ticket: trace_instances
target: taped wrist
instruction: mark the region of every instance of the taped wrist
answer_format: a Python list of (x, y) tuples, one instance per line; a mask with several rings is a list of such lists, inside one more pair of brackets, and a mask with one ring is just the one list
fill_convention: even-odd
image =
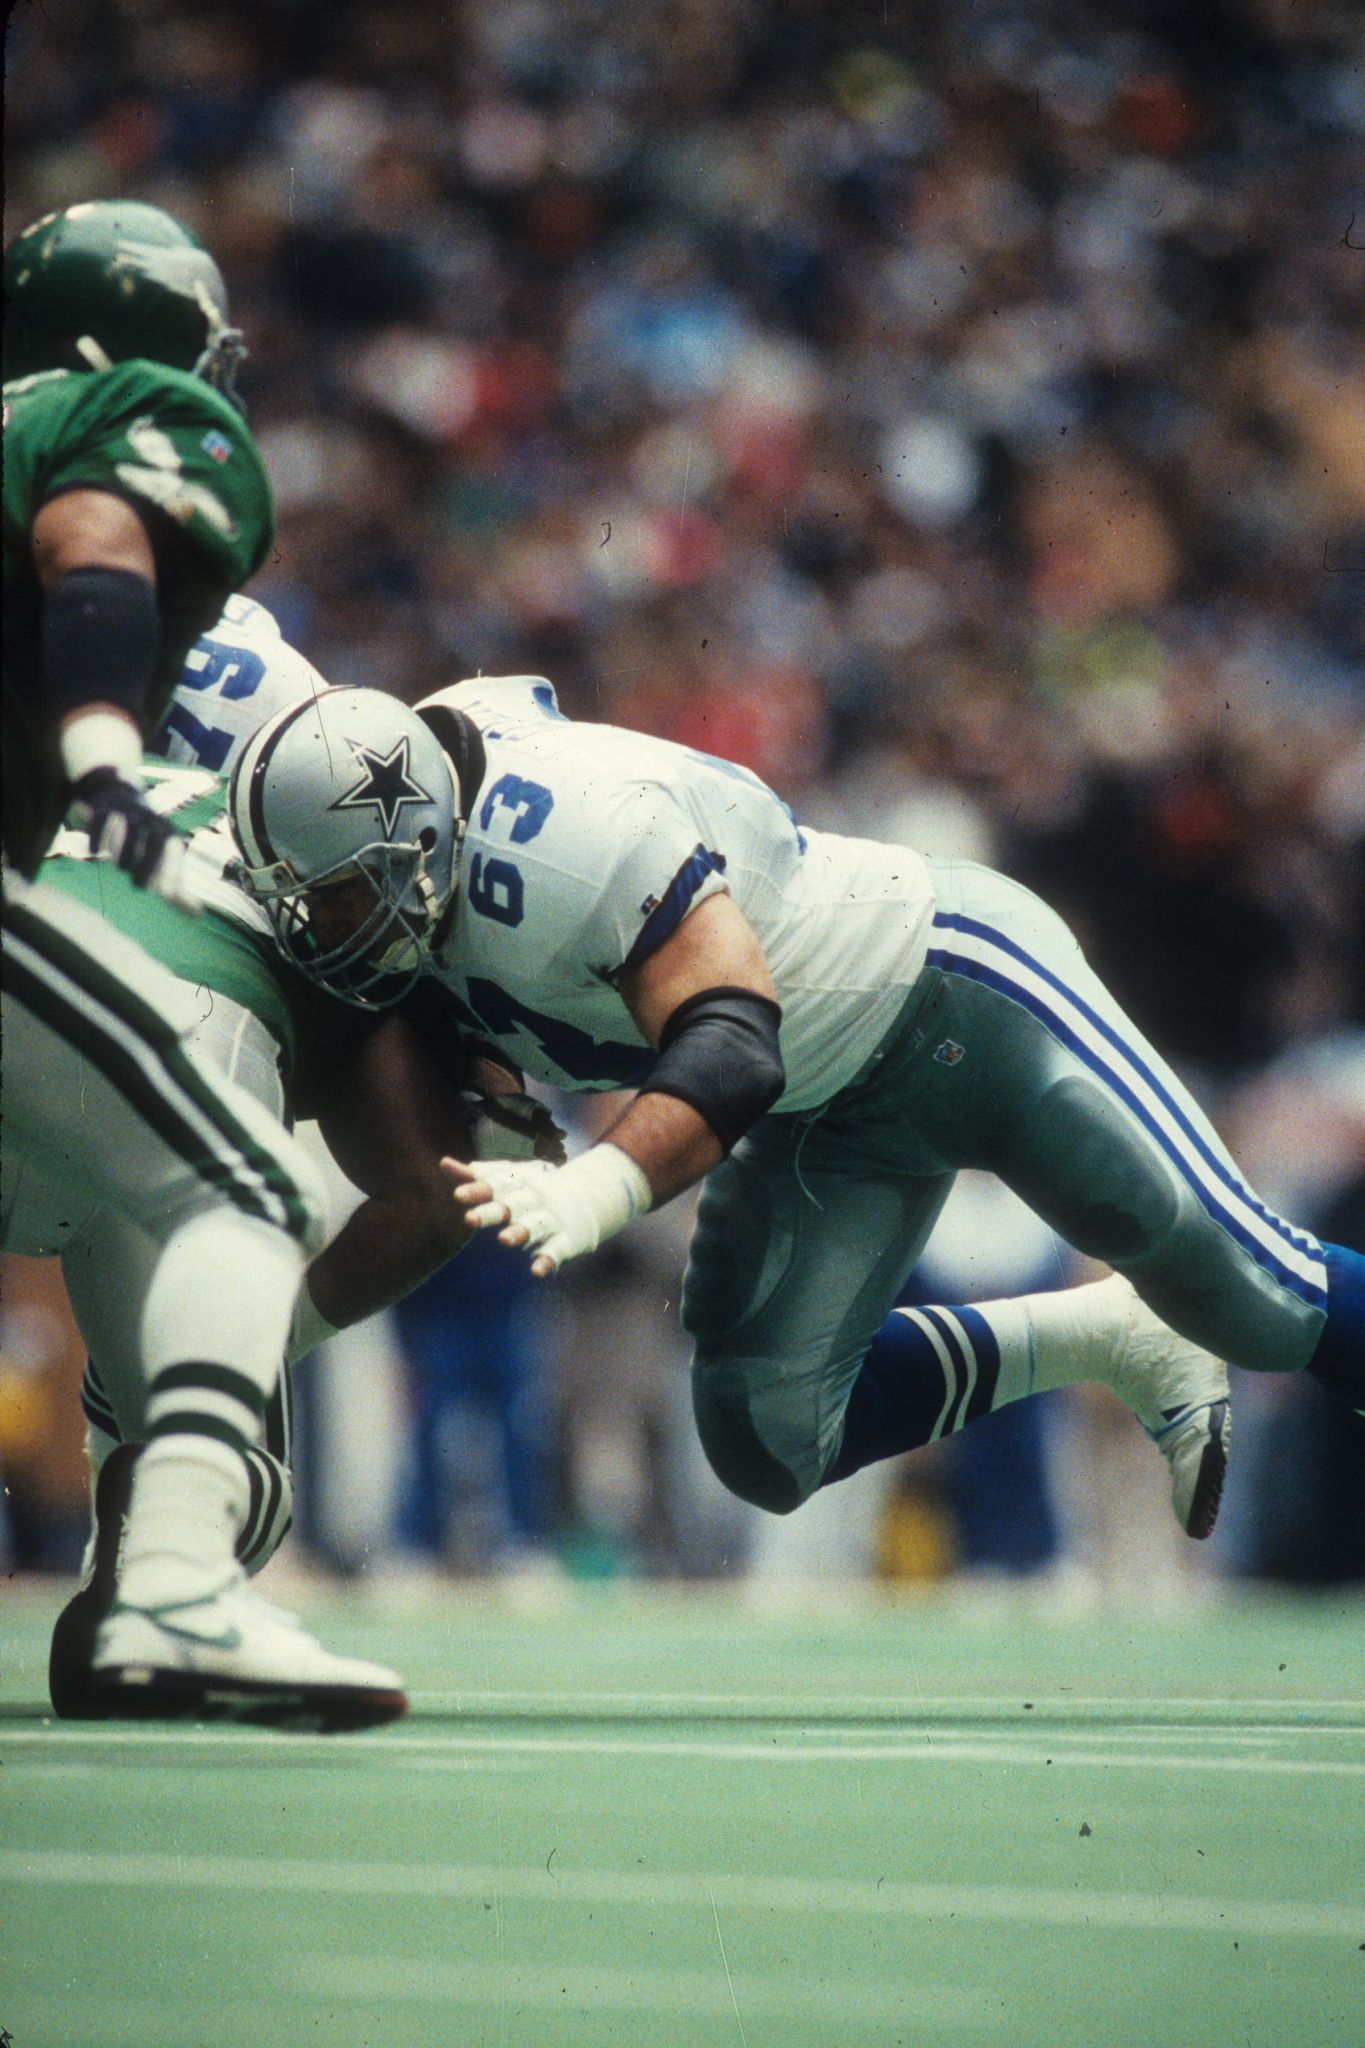
[(160, 638), (160, 615), (156, 590), (148, 579), (132, 571), (106, 567), (82, 567), (59, 577), (45, 593), (41, 634), (41, 669), (45, 711), (57, 721), (88, 704), (101, 702), (122, 707), (139, 723), (155, 674)]
[(111, 775), (133, 786), (140, 786), (142, 763), (142, 742), (139, 728), (120, 712), (97, 708), (73, 716), (60, 734), (59, 746), (62, 765), (73, 789), (90, 776)]
[(659, 1057), (639, 1091), (665, 1093), (684, 1101), (701, 1115), (728, 1153), (741, 1136), (780, 1098), (785, 1084), (785, 1070), (779, 1043), (781, 1008), (775, 1001), (743, 987), (719, 986), (688, 997), (671, 1015), (661, 1036)]
[[(638, 1163), (610, 1140), (602, 1140), (554, 1172), (557, 1194), (570, 1193), (571, 1207), (560, 1232), (559, 1261), (591, 1251), (650, 1209), (653, 1197), (649, 1181)], [(552, 1239), (548, 1248), (555, 1249)]]

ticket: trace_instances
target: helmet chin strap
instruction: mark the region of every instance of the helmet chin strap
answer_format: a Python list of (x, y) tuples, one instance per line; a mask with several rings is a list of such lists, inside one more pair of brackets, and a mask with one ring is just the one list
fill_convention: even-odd
[(426, 929), (425, 936), (428, 941), (439, 919), (441, 906), (435, 883), (424, 869), (416, 878), (416, 888), (421, 906)]
[(113, 368), (113, 360), (94, 337), (86, 335), (76, 338), (73, 345), (76, 353), (85, 361), (92, 370), (103, 371)]
[(468, 820), (460, 814), (457, 807), (452, 834), (453, 840), (448, 887), (443, 896), (423, 871), (422, 883), (430, 892), (431, 915), (428, 928), (428, 945), (432, 950), (443, 944), (453, 922), (457, 903), (457, 886), (462, 865), (463, 849)]

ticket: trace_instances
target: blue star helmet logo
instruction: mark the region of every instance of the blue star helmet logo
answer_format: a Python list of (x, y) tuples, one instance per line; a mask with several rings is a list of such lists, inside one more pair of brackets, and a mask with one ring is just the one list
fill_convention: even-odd
[(333, 810), (371, 808), (380, 818), (383, 839), (391, 841), (396, 837), (403, 806), (431, 803), (431, 795), (411, 773), (409, 736), (403, 735), (385, 755), (362, 744), (351, 745), (355, 761), (361, 772), (359, 780), (327, 807)]

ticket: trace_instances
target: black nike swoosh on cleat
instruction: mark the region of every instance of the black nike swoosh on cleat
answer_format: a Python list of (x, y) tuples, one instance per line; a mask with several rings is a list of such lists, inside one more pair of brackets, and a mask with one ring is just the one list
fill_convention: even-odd
[(1228, 1403), (1221, 1400), (1209, 1409), (1209, 1440), (1203, 1453), (1187, 1525), (1187, 1533), (1196, 1540), (1206, 1539), (1212, 1533), (1217, 1517), (1226, 1475), (1231, 1420)]

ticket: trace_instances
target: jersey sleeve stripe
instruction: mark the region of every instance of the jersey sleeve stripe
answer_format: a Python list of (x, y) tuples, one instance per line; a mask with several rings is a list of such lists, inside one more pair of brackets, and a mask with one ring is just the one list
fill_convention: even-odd
[(1000, 1360), (999, 1344), (989, 1322), (971, 1307), (957, 1307), (952, 1312), (952, 1319), (961, 1331), (965, 1345), (970, 1349), (974, 1362), (974, 1382), (961, 1414), (959, 1428), (976, 1421), (991, 1410), (999, 1378)]
[(699, 844), (671, 880), (662, 897), (648, 915), (625, 960), (611, 978), (615, 980), (637, 968), (655, 952), (674, 932), (693, 903), (698, 891), (709, 874), (725, 872), (726, 862), (724, 855)]

